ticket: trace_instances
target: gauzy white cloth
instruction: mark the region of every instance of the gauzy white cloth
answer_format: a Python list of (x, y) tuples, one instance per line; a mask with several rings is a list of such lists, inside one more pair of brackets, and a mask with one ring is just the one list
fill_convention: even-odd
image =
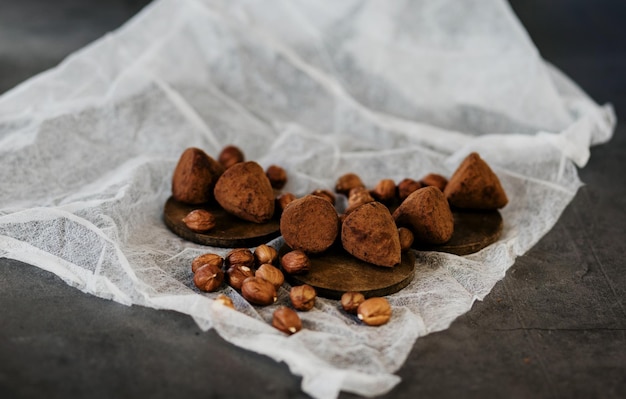
[[(349, 1), (161, 0), (153, 3), (124, 26), (72, 55), (55, 68), (29, 80), (0, 98), (0, 256), (20, 260), (53, 272), (69, 284), (85, 292), (125, 304), (175, 310), (192, 316), (202, 329), (214, 328), (226, 341), (286, 363), (294, 374), (302, 375), (302, 390), (317, 398), (336, 397), (341, 390), (369, 396), (388, 392), (400, 379), (393, 374), (402, 365), (418, 337), (444, 328), (486, 295), (519, 255), (525, 253), (552, 227), (581, 184), (575, 169), (588, 161), (590, 145), (610, 140), (616, 119), (610, 106), (599, 107), (555, 68), (545, 62), (504, 0), (449, 1)], [(416, 275), (408, 287), (388, 297), (394, 315), (384, 327), (367, 327), (340, 310), (338, 301), (319, 298), (313, 311), (300, 313), (305, 329), (289, 337), (269, 325), (274, 308), (289, 304), (287, 283), (281, 289), (275, 306), (253, 307), (227, 286), (218, 291), (232, 297), (238, 312), (213, 305), (217, 293), (200, 293), (192, 283), (191, 259), (208, 251), (224, 255), (230, 249), (206, 247), (182, 240), (164, 227), (162, 209), (171, 192), (171, 176), (182, 150), (196, 145), (215, 157), (227, 143), (240, 146), (249, 160), (284, 166), (290, 179), (285, 189), (299, 196), (318, 188), (332, 189), (338, 176), (356, 171), (370, 188), (381, 179), (419, 178), (432, 171), (449, 177), (468, 152), (477, 151), (496, 171), (511, 201), (502, 211), (504, 226), (500, 240), (474, 255), (460, 256), (434, 252), (416, 252)], [(269, 244), (278, 248), (283, 242), (278, 238)]]

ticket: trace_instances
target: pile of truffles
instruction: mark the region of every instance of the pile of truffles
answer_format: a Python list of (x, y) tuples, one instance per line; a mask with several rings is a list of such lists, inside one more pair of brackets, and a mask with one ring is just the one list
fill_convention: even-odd
[(216, 201), (226, 212), (243, 220), (255, 223), (265, 223), (273, 217), (275, 212), (275, 198), (274, 189), (281, 189), (287, 181), (286, 171), (281, 166), (271, 165), (265, 170), (255, 161), (246, 161), (243, 152), (234, 145), (224, 147), (216, 160), (199, 148), (188, 148), (182, 154), (174, 171), (172, 181), (172, 197), (179, 202), (199, 206), (182, 220), (190, 230), (200, 233), (209, 231), (215, 227), (215, 216), (201, 206)]
[[(260, 306), (272, 305), (277, 299), (277, 291), (284, 283), (284, 274), (306, 274), (311, 268), (310, 257), (321, 254), (338, 244), (351, 256), (373, 265), (391, 268), (401, 263), (402, 252), (410, 249), (414, 242), (438, 245), (449, 241), (455, 229), (452, 209), (493, 210), (506, 206), (508, 200), (497, 176), (476, 152), (468, 155), (449, 179), (439, 174), (429, 174), (418, 180), (407, 178), (396, 184), (392, 179), (383, 179), (375, 187), (368, 189), (357, 174), (349, 173), (337, 178), (334, 191), (319, 189), (300, 198), (288, 192), (280, 193), (287, 180), (286, 170), (274, 164), (264, 171), (258, 163), (245, 161), (243, 153), (237, 147), (229, 146), (223, 149), (216, 161), (200, 149), (190, 147), (182, 154), (173, 176), (172, 189), (174, 200), (199, 206), (184, 218), (184, 222), (192, 231), (205, 232), (215, 226), (214, 216), (200, 206), (215, 200), (227, 213), (252, 223), (265, 223), (276, 215), (280, 217), (280, 231), (290, 251), (279, 258), (276, 249), (262, 244), (253, 252), (246, 248), (233, 249), (223, 258), (216, 254), (204, 254), (193, 260), (194, 283), (200, 290), (211, 292), (219, 290), (225, 282), (240, 293), (249, 303)], [(308, 311), (315, 306), (316, 291), (307, 284), (290, 288), (291, 307), (281, 306), (273, 313), (272, 325), (285, 333), (292, 334), (303, 328), (297, 311)], [(387, 323), (391, 316), (391, 307), (385, 298), (366, 298), (359, 292), (346, 292), (341, 299), (341, 307), (366, 324), (375, 326)], [(337, 213), (336, 200), (339, 195), (348, 197), (345, 212)], [(221, 294), (217, 301), (234, 309), (231, 299)]]
[(411, 248), (414, 241), (423, 244), (443, 244), (450, 240), (454, 231), (453, 209), (492, 210), (504, 207), (508, 200), (498, 178), (484, 160), (476, 153), (471, 153), (461, 164), (450, 179), (438, 174), (429, 174), (418, 180), (406, 178), (397, 185), (390, 179), (382, 179), (373, 189), (367, 189), (358, 175), (351, 173), (340, 176), (335, 185), (336, 195), (347, 195), (347, 207), (344, 213), (338, 214), (335, 208), (335, 194), (320, 189), (299, 199), (292, 198), (282, 211), (280, 230), (286, 244), (293, 249), (309, 254), (319, 254), (329, 249), (336, 241), (340, 242), (344, 250), (356, 258), (371, 264), (384, 267), (393, 267), (401, 262), (401, 253)]

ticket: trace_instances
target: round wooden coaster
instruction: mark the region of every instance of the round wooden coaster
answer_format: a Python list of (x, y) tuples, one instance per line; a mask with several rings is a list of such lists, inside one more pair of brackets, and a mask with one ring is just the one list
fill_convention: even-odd
[(446, 243), (439, 245), (421, 245), (418, 243), (414, 243), (413, 248), (420, 250), (427, 250), (445, 252), (460, 255), (465, 255), (477, 252), (482, 249), (498, 240), (502, 230), (503, 224), (503, 218), (497, 210), (491, 211), (467, 211), (453, 210), (454, 222), (454, 230), (452, 238)]
[[(376, 297), (388, 295), (397, 292), (408, 285), (414, 276), (415, 262), (415, 255), (410, 251), (403, 253), (400, 264), (392, 268), (376, 266), (358, 259), (349, 254), (340, 246), (333, 246), (322, 254), (310, 257), (311, 265), (309, 272), (302, 275), (290, 275), (285, 273), (286, 279), (293, 285), (308, 284), (315, 288), (318, 296), (334, 299), (340, 299), (343, 294), (348, 291), (356, 291), (361, 293), (366, 297)], [(283, 245), (278, 253), (280, 257), (291, 250), (287, 245)]]
[[(184, 239), (204, 245), (229, 248), (255, 246), (266, 242), (280, 235), (279, 221), (274, 218), (266, 223), (260, 224), (245, 221), (226, 212), (217, 204), (192, 205), (179, 202), (170, 197), (166, 202), (164, 208), (164, 221), (168, 228), (176, 234)], [(210, 231), (203, 233), (194, 232), (187, 227), (182, 220), (190, 211), (200, 208), (210, 211), (216, 217), (216, 226)]]

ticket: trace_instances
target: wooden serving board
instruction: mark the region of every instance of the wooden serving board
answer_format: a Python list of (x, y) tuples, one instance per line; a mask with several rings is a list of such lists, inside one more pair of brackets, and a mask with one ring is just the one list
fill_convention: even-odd
[(453, 210), (454, 222), (454, 231), (452, 237), (447, 243), (439, 245), (425, 245), (415, 242), (413, 248), (420, 250), (427, 250), (451, 253), (458, 255), (465, 255), (477, 252), (482, 249), (498, 240), (502, 231), (503, 223), (502, 217), (497, 210), (489, 211), (469, 211)]
[[(176, 234), (184, 239), (204, 245), (228, 248), (245, 247), (252, 247), (266, 242), (280, 235), (279, 220), (274, 218), (264, 224), (259, 224), (243, 220), (228, 213), (217, 204), (192, 205), (179, 202), (170, 197), (166, 202), (164, 208), (164, 221), (167, 227)], [(213, 214), (216, 219), (216, 226), (210, 231), (203, 233), (198, 233), (189, 229), (182, 220), (186, 215), (194, 209), (205, 209)]]
[[(411, 251), (403, 252), (401, 263), (393, 268), (377, 266), (360, 260), (347, 253), (340, 245), (335, 245), (321, 255), (310, 256), (311, 266), (308, 273), (300, 275), (290, 275), (285, 273), (286, 280), (293, 285), (307, 284), (314, 287), (318, 296), (333, 299), (340, 299), (343, 294), (348, 291), (356, 291), (361, 293), (366, 297), (376, 297), (388, 295), (397, 292), (407, 286), (413, 278), (415, 267), (415, 256)], [(287, 245), (283, 245), (279, 252), (279, 258), (291, 250)]]

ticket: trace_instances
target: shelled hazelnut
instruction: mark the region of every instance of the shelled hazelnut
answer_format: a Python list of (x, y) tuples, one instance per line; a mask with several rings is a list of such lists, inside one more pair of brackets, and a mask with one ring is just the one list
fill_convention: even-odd
[(282, 213), (289, 203), (290, 203), (296, 199), (295, 195), (291, 193), (287, 192), (278, 196), (276, 199), (276, 207), (278, 211)]
[(332, 205), (335, 205), (336, 201), (336, 197), (335, 196), (331, 191), (324, 189), (317, 189), (312, 192), (311, 191), (311, 195), (317, 196), (329, 201)]
[(255, 249), (254, 253), (254, 257), (257, 265), (268, 264), (275, 264), (278, 257), (277, 251), (272, 247), (265, 244), (261, 244)]
[(233, 288), (237, 290), (241, 290), (242, 285), (245, 280), (250, 277), (253, 277), (255, 274), (254, 270), (247, 266), (240, 264), (232, 264), (226, 272), (228, 279), (228, 284)]
[(448, 180), (444, 176), (437, 174), (431, 173), (421, 178), (420, 182), (422, 186), (433, 186), (439, 188), (443, 192), (448, 182)]
[(292, 287), (290, 291), (290, 299), (293, 307), (298, 310), (304, 311), (308, 311), (312, 309), (315, 305), (316, 295), (316, 291), (312, 286), (305, 284), (301, 285)]
[(273, 284), (276, 289), (282, 286), (284, 282), (284, 276), (282, 272), (277, 268), (270, 264), (265, 263), (261, 265), (256, 271), (255, 276), (266, 280)]
[(253, 254), (249, 249), (245, 248), (235, 248), (226, 255), (225, 260), (226, 267), (230, 267), (232, 265), (241, 265), (249, 267), (253, 267), (254, 265), (255, 258)]
[(195, 232), (199, 232), (199, 233), (208, 231), (214, 228), (216, 224), (216, 220), (214, 215), (210, 212), (206, 210), (202, 209), (195, 209), (187, 214), (182, 220), (189, 229)]
[(310, 265), (310, 260), (304, 252), (300, 250), (294, 250), (287, 253), (282, 257), (280, 262), (283, 269), (286, 273), (291, 274), (303, 274), (309, 271)]
[(347, 214), (351, 213), (354, 210), (360, 206), (366, 203), (372, 202), (376, 201), (365, 187), (356, 187), (351, 189), (348, 195), (348, 206), (345, 212)]
[(245, 158), (243, 153), (241, 149), (236, 146), (232, 145), (228, 145), (222, 149), (218, 157), (218, 162), (223, 165), (224, 168), (227, 169), (237, 163), (244, 162)]
[(379, 326), (385, 324), (390, 320), (392, 312), (391, 306), (385, 298), (375, 297), (366, 300), (359, 305), (357, 311), (357, 317), (364, 323), (371, 326)]
[(232, 309), (235, 309), (234, 304), (231, 298), (223, 294), (221, 294), (214, 300), (221, 305), (225, 306)]
[(290, 334), (294, 334), (302, 329), (302, 324), (300, 318), (296, 312), (289, 308), (282, 306), (274, 311), (272, 321), (272, 326), (285, 333)]
[(400, 241), (401, 251), (406, 251), (410, 249), (414, 241), (414, 236), (412, 232), (408, 229), (404, 227), (399, 227), (398, 230)]
[(266, 174), (270, 182), (272, 187), (279, 190), (283, 188), (287, 182), (287, 174), (284, 168), (277, 165), (271, 165), (266, 169)]
[(364, 295), (358, 292), (350, 291), (344, 293), (341, 298), (341, 303), (342, 307), (345, 311), (349, 313), (356, 314), (358, 309), (359, 305), (365, 301)]
[(192, 272), (195, 273), (198, 268), (206, 264), (211, 264), (221, 269), (223, 265), (223, 261), (224, 261), (222, 257), (216, 254), (212, 253), (207, 253), (197, 257), (193, 259), (192, 264)]
[(209, 264), (205, 264), (196, 270), (194, 277), (194, 283), (199, 289), (203, 291), (210, 292), (217, 290), (222, 283), (224, 278), (224, 274), (222, 270), (214, 265)]
[(353, 173), (348, 173), (339, 177), (336, 182), (335, 189), (336, 192), (343, 194), (347, 196), (349, 194), (350, 190), (356, 187), (365, 187), (365, 186), (359, 176)]
[(377, 200), (384, 203), (388, 203), (394, 199), (396, 195), (396, 187), (395, 182), (391, 179), (384, 179), (380, 180), (373, 190), (371, 191), (371, 195)]
[(242, 296), (249, 302), (256, 305), (266, 306), (274, 303), (277, 299), (277, 294), (274, 285), (266, 280), (258, 277), (249, 277), (242, 283), (241, 290)]

